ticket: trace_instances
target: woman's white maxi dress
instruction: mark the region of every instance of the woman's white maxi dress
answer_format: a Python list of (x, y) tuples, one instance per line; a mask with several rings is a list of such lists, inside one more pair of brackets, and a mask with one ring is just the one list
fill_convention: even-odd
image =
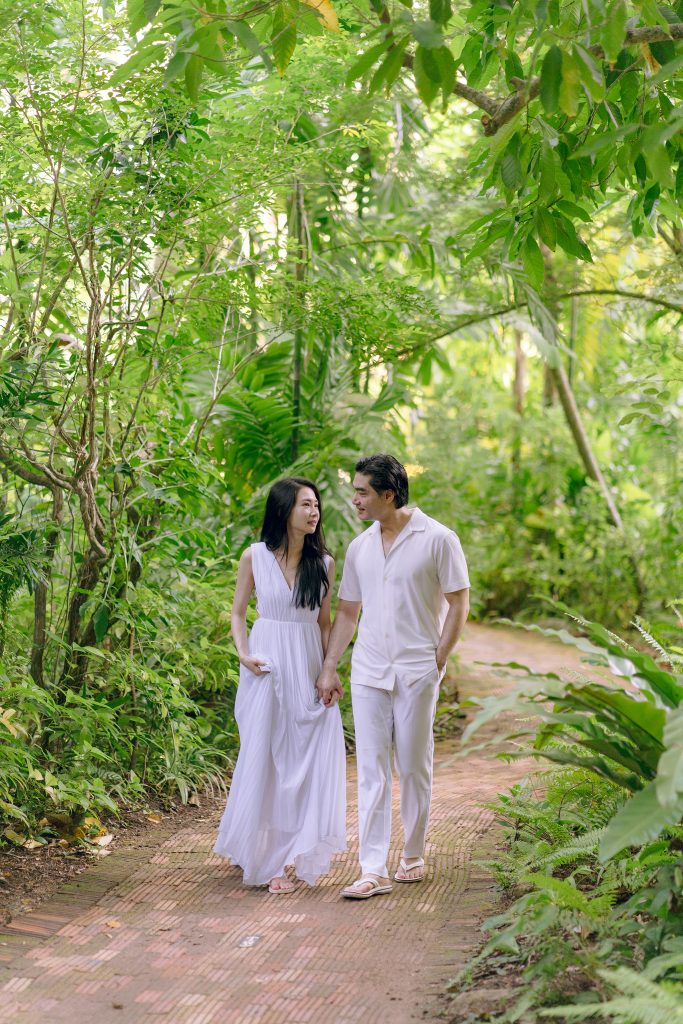
[(346, 849), (345, 751), (339, 706), (327, 707), (316, 700), (315, 682), (322, 666), (323, 654), (317, 609), (295, 607), (294, 596), (273, 553), (261, 542), (251, 546), (258, 616), (249, 638), (249, 653), (267, 662), (271, 671), (258, 677), (242, 666), (234, 711), (240, 735), (240, 751), (214, 851), (243, 868), (245, 885), (261, 885), (282, 874), (286, 865), (294, 864), (297, 877), (313, 885), (320, 876), (328, 872), (332, 855)]

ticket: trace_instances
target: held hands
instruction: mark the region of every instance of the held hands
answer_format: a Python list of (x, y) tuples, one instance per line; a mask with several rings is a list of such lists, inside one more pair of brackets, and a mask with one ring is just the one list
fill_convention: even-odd
[(343, 695), (343, 688), (339, 679), (337, 672), (323, 669), (320, 674), (316, 682), (316, 689), (318, 697), (325, 707), (331, 707), (340, 700)]

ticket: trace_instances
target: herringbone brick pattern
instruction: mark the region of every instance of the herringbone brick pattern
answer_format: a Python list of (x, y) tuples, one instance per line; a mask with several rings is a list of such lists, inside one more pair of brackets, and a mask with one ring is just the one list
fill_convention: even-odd
[[(491, 879), (475, 861), (493, 848), (492, 814), (481, 805), (522, 775), (527, 765), (511, 765), (475, 753), (463, 759), (449, 759), (457, 744), (438, 748), (425, 882), (394, 886), (392, 894), (358, 902), (341, 900), (338, 891), (358, 874), (354, 841), (356, 832), (353, 766), (349, 765), (349, 852), (335, 860), (332, 872), (314, 889), (301, 884), (293, 895), (270, 895), (263, 889), (242, 887), (240, 871), (211, 853), (221, 808), (216, 805), (178, 833), (150, 839), (154, 846), (115, 854), (65, 889), (37, 912), (9, 926), (0, 938), (0, 1023), (37, 1024), (62, 1021), (102, 1024), (163, 1020), (178, 1024), (394, 1024), (433, 1019), (434, 999), (480, 939), (476, 926), (496, 903)], [(462, 655), (470, 687), (499, 687), (502, 682), (472, 666), (484, 654), (493, 662), (520, 656), (518, 651), (487, 650), (487, 636), (501, 632), (477, 629)], [(536, 667), (557, 663), (557, 649), (538, 638), (522, 638), (536, 651)], [(394, 866), (401, 850), (397, 806), (394, 819)]]

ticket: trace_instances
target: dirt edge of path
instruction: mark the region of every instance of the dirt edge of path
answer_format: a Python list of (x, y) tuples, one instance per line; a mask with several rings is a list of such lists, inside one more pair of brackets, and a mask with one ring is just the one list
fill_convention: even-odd
[(200, 823), (208, 815), (213, 816), (224, 803), (224, 795), (202, 795), (198, 805), (181, 805), (171, 811), (154, 810), (151, 814), (141, 811), (124, 811), (119, 818), (107, 822), (115, 837), (105, 856), (88, 855), (84, 847), (63, 850), (55, 846), (38, 850), (8, 850), (0, 852), (0, 876), (7, 883), (0, 887), (0, 964), (7, 966), (33, 946), (47, 939), (67, 923), (96, 903), (106, 892), (129, 876), (161, 844), (180, 830)]

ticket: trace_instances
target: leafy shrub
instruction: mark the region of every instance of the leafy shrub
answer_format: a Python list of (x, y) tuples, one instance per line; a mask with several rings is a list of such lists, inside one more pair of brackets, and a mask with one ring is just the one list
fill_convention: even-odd
[(544, 1015), (569, 1020), (613, 1019), (618, 1024), (675, 1021), (681, 1004), (683, 965), (683, 855), (679, 723), (683, 689), (682, 679), (596, 624), (578, 620), (584, 636), (574, 636), (564, 630), (539, 630), (579, 648), (591, 662), (609, 669), (622, 681), (617, 685), (572, 679), (569, 683), (552, 674), (531, 673), (511, 695), (473, 700), (483, 708), (465, 732), (466, 740), (502, 713), (522, 714), (526, 722), (512, 735), (532, 738), (532, 743), (505, 753), (504, 757), (532, 756), (554, 762), (556, 767), (528, 778), (491, 804), (506, 832), (506, 846), (489, 866), (511, 901), (505, 910), (483, 923), (490, 938), (467, 972), (484, 963), (521, 970), (523, 986), (516, 1003), (498, 1018), (502, 1022), (525, 1020), (531, 1010), (554, 1004)]

